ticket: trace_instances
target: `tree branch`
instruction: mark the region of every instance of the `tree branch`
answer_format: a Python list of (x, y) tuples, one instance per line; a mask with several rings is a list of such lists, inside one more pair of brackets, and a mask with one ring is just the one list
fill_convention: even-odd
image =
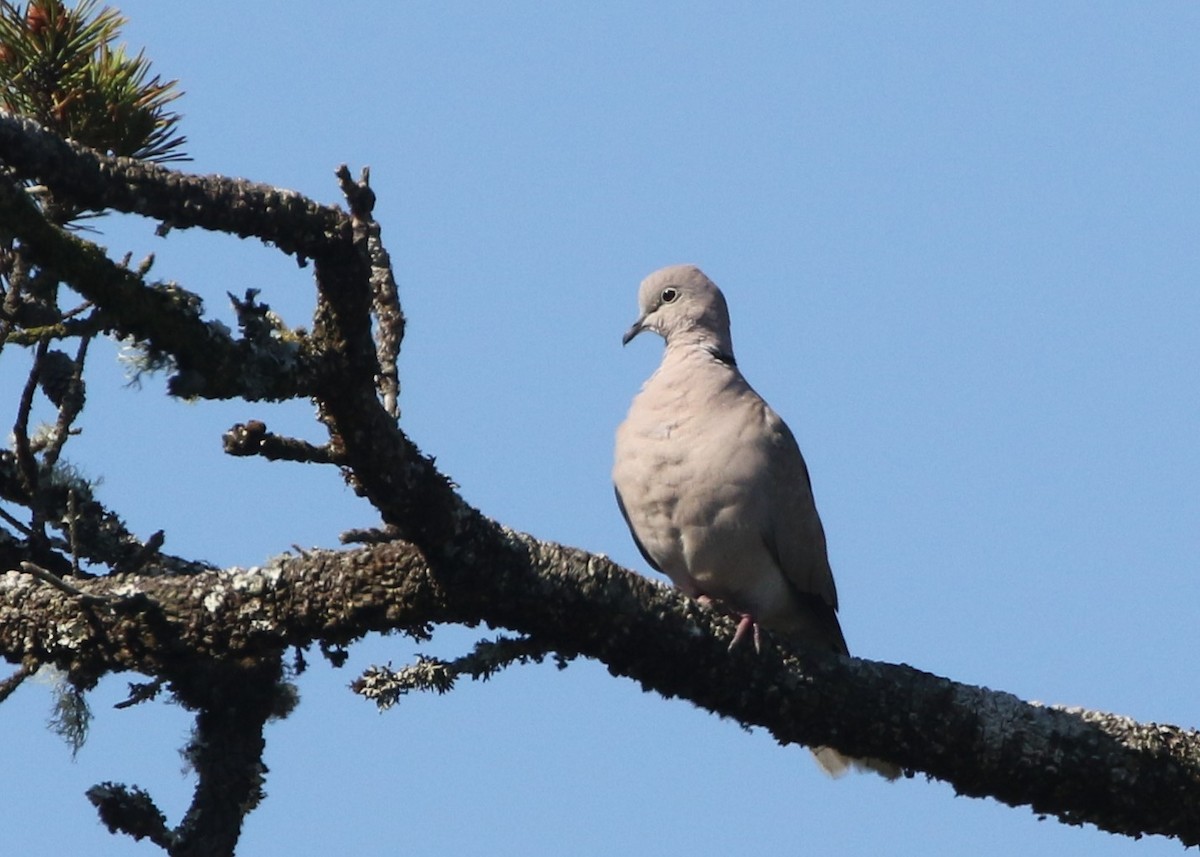
[(539, 663), (549, 656), (555, 656), (560, 669), (567, 665), (568, 659), (558, 654), (544, 642), (527, 637), (514, 638), (502, 637), (495, 640), (479, 641), (469, 653), (450, 661), (418, 655), (415, 662), (399, 670), (393, 670), (389, 667), (370, 667), (361, 677), (351, 684), (351, 690), (375, 702), (380, 709), (387, 709), (396, 704), (401, 696), (415, 690), (434, 690), (441, 694), (451, 690), (459, 678), (465, 675), (476, 680), (486, 680), (506, 667), (514, 664)]
[(386, 412), (396, 420), (400, 416), (398, 403), (400, 388), (398, 357), (406, 326), (406, 321), (400, 302), (389, 254), (382, 243), (380, 225), (372, 218), (375, 196), (369, 185), (369, 169), (363, 168), (360, 181), (354, 182), (347, 166), (342, 164), (336, 172), (343, 193), (350, 207), (356, 228), (365, 233), (365, 244), (371, 268), (372, 311), (377, 325), (375, 337), (378, 366), (377, 386)]
[(87, 797), (97, 809), (101, 819), (110, 832), (124, 832), (136, 840), (147, 839), (165, 850), (169, 850), (175, 840), (167, 828), (165, 816), (145, 791), (135, 788), (131, 789), (117, 783), (105, 782), (88, 789)]
[[(907, 667), (812, 652), (770, 638), (762, 654), (726, 650), (735, 622), (671, 590), (616, 566), (605, 558), (502, 530), (508, 548), (493, 555), (430, 567), (416, 547), (401, 542), (344, 552), (318, 552), (250, 570), (233, 569), (186, 578), (121, 575), (92, 582), (95, 594), (142, 592), (155, 608), (138, 612), (95, 611), (20, 574), (0, 575), (0, 650), (8, 659), (55, 663), (85, 687), (110, 671), (124, 670), (171, 677), (207, 661), (274, 660), (289, 646), (345, 645), (371, 631), (419, 630), (429, 623), (491, 624), (528, 635), (565, 656), (589, 656), (665, 697), (681, 697), (715, 713), (768, 729), (780, 742), (832, 746), (851, 755), (878, 757), (950, 782), (964, 795), (985, 796), (1124, 835), (1163, 834), (1189, 845), (1200, 843), (1200, 734), (1102, 713), (1025, 703), (1010, 694), (964, 685)], [(176, 643), (167, 652), (156, 641), (169, 634)]]
[(129, 158), (108, 156), (63, 139), (41, 128), (36, 122), (0, 111), (0, 159), (22, 179), (35, 180), (49, 188), (57, 198), (68, 200), (81, 209), (109, 209), (146, 216), (174, 228), (198, 227), (263, 240), (303, 260), (344, 245), (350, 234), (350, 219), (339, 209), (314, 203), (299, 193), (226, 177), (190, 175)]
[(171, 284), (149, 287), (138, 274), (113, 262), (98, 247), (47, 221), (25, 192), (8, 181), (0, 180), (0, 219), (20, 240), (29, 260), (50, 271), (96, 305), (103, 314), (105, 328), (147, 343), (152, 350), (173, 356), (180, 371), (173, 381), (173, 392), (183, 395), (202, 395), (209, 398), (285, 399), (307, 394), (306, 381), (316, 372), (315, 362), (300, 340), (256, 342), (234, 339), (226, 328), (201, 319), (199, 297)]
[(185, 751), (198, 779), (191, 807), (174, 833), (169, 853), (173, 857), (206, 857), (233, 855), (245, 816), (262, 800), (265, 769), (262, 759), (265, 743), (262, 730), (268, 718), (278, 712), (282, 661), (281, 652), (272, 657), (258, 658), (252, 663), (219, 662), (171, 682), (176, 698), (197, 711), (195, 732)]
[(27, 665), (21, 665), (14, 673), (4, 680), (0, 681), (0, 704), (6, 699), (35, 671)]
[(317, 446), (300, 439), (280, 436), (268, 431), (267, 426), (261, 420), (251, 420), (245, 423), (234, 424), (222, 437), (224, 451), (231, 456), (260, 456), (266, 459), (325, 464), (335, 463), (335, 459), (328, 446)]

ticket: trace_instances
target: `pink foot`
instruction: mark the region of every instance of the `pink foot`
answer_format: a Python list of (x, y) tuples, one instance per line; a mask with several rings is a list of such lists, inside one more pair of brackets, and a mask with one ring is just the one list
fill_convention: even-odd
[(730, 644), (727, 650), (732, 651), (747, 634), (752, 630), (753, 634), (753, 642), (756, 653), (761, 654), (761, 638), (760, 627), (749, 614), (743, 614)]
[[(755, 652), (761, 654), (761, 634), (760, 627), (750, 614), (741, 614), (740, 621), (727, 651), (732, 651), (748, 634), (752, 629)], [(708, 607), (716, 607), (716, 602), (707, 595), (701, 594), (696, 596), (696, 600)]]

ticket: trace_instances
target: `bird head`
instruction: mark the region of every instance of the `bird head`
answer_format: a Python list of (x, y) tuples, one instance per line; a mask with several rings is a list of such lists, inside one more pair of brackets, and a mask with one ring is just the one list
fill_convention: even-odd
[(641, 332), (648, 330), (660, 334), (668, 344), (693, 343), (712, 348), (724, 354), (732, 354), (729, 327), (729, 314), (725, 299), (719, 288), (695, 265), (677, 265), (658, 270), (642, 281), (638, 295), (639, 317), (624, 335), (622, 342), (626, 345)]

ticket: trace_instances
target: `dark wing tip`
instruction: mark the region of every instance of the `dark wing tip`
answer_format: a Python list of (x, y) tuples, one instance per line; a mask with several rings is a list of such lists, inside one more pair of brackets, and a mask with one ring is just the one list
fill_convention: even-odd
[(614, 492), (619, 509), (629, 529), (632, 538), (639, 551), (647, 563), (657, 572), (662, 573), (662, 570), (657, 563), (650, 555), (639, 538), (633, 524), (630, 519), (618, 487), (614, 485)]

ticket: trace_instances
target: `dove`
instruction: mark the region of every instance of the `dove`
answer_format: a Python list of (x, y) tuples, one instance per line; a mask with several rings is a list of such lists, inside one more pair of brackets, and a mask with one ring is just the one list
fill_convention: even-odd
[[(639, 317), (622, 339), (625, 345), (645, 330), (659, 334), (666, 342), (661, 364), (640, 389), (617, 432), (612, 476), (621, 513), (644, 560), (690, 597), (727, 606), (742, 617), (730, 649), (751, 632), (758, 648), (760, 627), (802, 643), (845, 655), (849, 653), (837, 616), (837, 594), (806, 464), (791, 430), (745, 380), (734, 357), (727, 303), (720, 289), (694, 265), (678, 265), (655, 271), (642, 282), (638, 294)], [(871, 768), (891, 779), (900, 773), (893, 765), (875, 760), (852, 760), (829, 748), (815, 748), (814, 753), (824, 769), (837, 775), (852, 765)]]

